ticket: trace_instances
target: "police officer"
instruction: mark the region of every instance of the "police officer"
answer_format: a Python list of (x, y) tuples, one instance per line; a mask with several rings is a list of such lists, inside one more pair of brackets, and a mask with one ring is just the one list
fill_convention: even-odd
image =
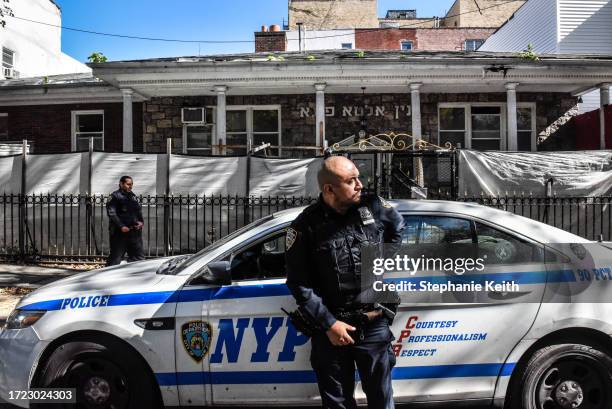
[[(403, 219), (387, 202), (375, 195), (361, 195), (362, 186), (358, 170), (352, 161), (340, 156), (333, 156), (325, 160), (318, 174), (318, 181), (321, 192), (318, 201), (305, 209), (288, 229), (286, 240), (287, 285), (301, 309), (314, 319), (324, 331), (316, 332), (312, 338), (311, 364), (316, 374), (323, 408), (355, 408), (354, 390), (355, 386), (354, 373), (356, 365), (368, 402), (368, 408), (394, 408), (391, 380), (391, 370), (395, 363), (395, 357), (390, 347), (393, 336), (389, 328), (389, 319), (373, 304), (360, 304), (358, 296), (361, 291), (360, 275), (361, 271), (361, 246), (385, 243), (401, 243), (401, 232), (403, 228)], [(340, 319), (348, 313), (360, 311), (368, 319), (361, 329)]]
[(140, 204), (136, 196), (132, 191), (133, 181), (130, 176), (121, 176), (119, 184), (119, 189), (112, 193), (110, 199), (106, 204), (109, 221), (109, 232), (110, 252), (107, 262), (107, 266), (115, 265), (120, 263), (123, 256), (127, 250), (128, 256), (128, 262), (135, 261), (144, 260), (144, 253), (142, 243), (142, 228), (144, 223)]

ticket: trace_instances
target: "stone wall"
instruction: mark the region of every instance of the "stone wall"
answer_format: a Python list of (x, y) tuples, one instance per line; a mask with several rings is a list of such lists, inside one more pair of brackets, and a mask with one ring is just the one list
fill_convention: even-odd
[[(360, 121), (364, 104), (367, 120), (367, 129), (369, 134), (392, 132), (411, 132), (411, 109), (410, 94), (406, 92), (393, 94), (367, 94), (363, 97), (359, 94), (326, 94), (326, 135), (330, 145), (357, 133), (360, 128)], [(216, 106), (216, 97), (165, 97), (152, 99), (143, 105), (144, 132), (143, 137), (145, 152), (165, 152), (166, 138), (172, 138), (174, 147), (178, 153), (182, 150), (182, 129), (180, 107)], [(232, 96), (227, 97), (227, 105), (281, 105), (282, 141), (283, 146), (315, 146), (315, 98), (314, 93), (301, 95)], [(438, 104), (448, 102), (506, 102), (506, 93), (440, 94), (432, 94), (422, 93), (421, 98), (422, 130), (423, 138), (438, 145)], [(550, 132), (550, 125), (562, 117), (571, 116), (577, 100), (569, 94), (559, 93), (519, 93), (517, 95), (517, 102), (536, 102), (536, 131), (539, 136)]]
[(348, 28), (373, 28), (379, 26), (377, 12), (377, 0), (289, 0), (289, 11), (288, 24), (290, 30), (297, 30), (296, 23), (301, 22), (304, 29), (325, 29)]

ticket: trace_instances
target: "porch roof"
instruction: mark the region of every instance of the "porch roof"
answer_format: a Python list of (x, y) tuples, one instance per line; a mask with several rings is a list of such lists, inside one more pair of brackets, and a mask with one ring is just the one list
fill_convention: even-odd
[(505, 92), (505, 83), (518, 82), (517, 92), (566, 92), (579, 95), (606, 83), (612, 82), (612, 56), (592, 55), (539, 55), (537, 61), (521, 58), (517, 53), (467, 52), (436, 52), (418, 51), (414, 52), (386, 51), (332, 50), (334, 51), (237, 54), (124, 61), (91, 64), (94, 75), (119, 88), (130, 88), (144, 97), (188, 95), (215, 95), (214, 85), (228, 85), (227, 95), (307, 94), (314, 93), (313, 84), (327, 83), (325, 91), (331, 93), (361, 93), (361, 87), (366, 85), (368, 93), (389, 93), (406, 92), (408, 83), (422, 83), (421, 93), (448, 93)]

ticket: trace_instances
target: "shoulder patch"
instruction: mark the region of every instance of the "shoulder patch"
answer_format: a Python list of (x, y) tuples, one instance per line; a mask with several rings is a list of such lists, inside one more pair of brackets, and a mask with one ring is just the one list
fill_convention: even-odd
[(286, 251), (290, 249), (294, 243), (297, 237), (297, 231), (292, 228), (289, 228), (286, 233), (285, 250)]
[(379, 195), (379, 199), (381, 203), (384, 208), (392, 208), (393, 206), (387, 201), (381, 197)]

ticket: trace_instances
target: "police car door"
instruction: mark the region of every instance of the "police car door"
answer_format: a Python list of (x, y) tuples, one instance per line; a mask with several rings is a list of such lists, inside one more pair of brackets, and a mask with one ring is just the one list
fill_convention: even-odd
[(212, 328), (213, 340), (209, 362), (211, 388), (213, 404), (217, 405), (238, 404), (295, 403), (311, 401), (318, 395), (314, 374), (310, 369), (309, 358), (309, 339), (288, 325), (288, 320), (280, 308), (290, 311), (297, 307), (285, 284), (285, 225), (266, 231), (222, 258), (231, 262), (232, 284), (219, 289), (205, 306), (205, 315)]
[[(401, 401), (418, 401), (468, 399), (491, 399), (498, 376), (509, 377), (515, 362), (504, 362), (510, 352), (528, 330), (535, 318), (547, 276), (540, 246), (483, 221), (453, 215), (431, 214), (405, 214), (406, 225), (403, 242), (413, 248), (413, 256), (441, 256), (440, 252), (431, 251), (431, 244), (461, 244), (473, 250), (463, 250), (463, 257), (472, 256), (484, 259), (485, 268), (481, 271), (463, 272), (462, 281), (483, 283), (490, 281), (497, 283), (507, 280), (514, 280), (520, 284), (521, 292), (506, 292), (501, 289), (480, 292), (478, 296), (470, 293), (454, 293), (433, 298), (418, 293), (402, 294), (402, 304), (392, 327), (396, 339), (391, 347), (398, 361), (393, 371), (395, 397)], [(440, 272), (422, 270), (418, 274), (417, 281), (440, 282)], [(539, 285), (528, 284), (540, 280)], [(457, 255), (445, 255), (456, 259)]]

